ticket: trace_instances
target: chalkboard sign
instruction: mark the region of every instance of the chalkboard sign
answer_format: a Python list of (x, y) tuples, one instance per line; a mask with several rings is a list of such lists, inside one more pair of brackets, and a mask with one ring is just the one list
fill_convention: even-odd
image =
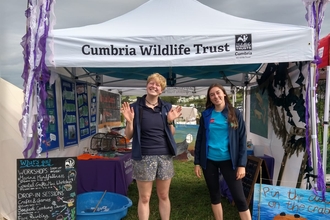
[(262, 168), (262, 180), (264, 184), (271, 184), (268, 169), (266, 164), (263, 159), (253, 156), (249, 155), (248, 158), (246, 166), (246, 172), (245, 176), (242, 180), (243, 188), (247, 203), (249, 206), (254, 190), (254, 186), (256, 182), (260, 183), (260, 168)]
[(17, 159), (17, 219), (22, 220), (34, 219), (53, 220), (65, 219), (70, 220), (76, 219), (76, 171), (77, 157), (71, 157), (69, 158)]

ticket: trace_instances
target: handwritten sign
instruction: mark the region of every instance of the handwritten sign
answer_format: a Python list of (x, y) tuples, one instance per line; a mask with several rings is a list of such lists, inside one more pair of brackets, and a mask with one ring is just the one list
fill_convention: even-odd
[(47, 220), (54, 219), (64, 219), (71, 220), (75, 219), (76, 213), (76, 158), (45, 158), (41, 159), (17, 159), (17, 219), (23, 220), (34, 219), (42, 219)]
[[(253, 216), (252, 216), (254, 220), (261, 219), (280, 219), (279, 215), (280, 216), (287, 216), (286, 220), (287, 219), (302, 219), (307, 220), (313, 219), (322, 220), (326, 220), (330, 219), (330, 194), (326, 193), (324, 202), (322, 199), (321, 192), (315, 193), (311, 190), (300, 189), (280, 186), (276, 186), (263, 184), (255, 184), (254, 192), (253, 205)], [(298, 216), (295, 218), (293, 216)]]

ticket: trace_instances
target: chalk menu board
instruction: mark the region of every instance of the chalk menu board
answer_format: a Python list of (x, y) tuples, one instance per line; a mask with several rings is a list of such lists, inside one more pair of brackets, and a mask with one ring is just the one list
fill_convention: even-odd
[(253, 156), (249, 155), (248, 158), (246, 166), (246, 172), (245, 176), (242, 180), (243, 188), (247, 203), (249, 206), (252, 196), (253, 198), (254, 186), (256, 182), (260, 182), (259, 177), (260, 179), (260, 169), (262, 169), (262, 175), (263, 183), (266, 184), (271, 184), (268, 169), (266, 164), (263, 159)]
[(77, 169), (76, 165), (77, 159), (76, 157), (71, 157), (69, 158), (55, 158), (21, 159), (17, 159), (17, 219), (22, 220), (35, 219), (46, 220), (65, 220), (63, 219), (71, 220), (76, 219), (76, 173)]

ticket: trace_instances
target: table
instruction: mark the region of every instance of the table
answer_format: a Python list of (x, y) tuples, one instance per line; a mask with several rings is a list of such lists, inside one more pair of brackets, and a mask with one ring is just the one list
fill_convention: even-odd
[(107, 159), (77, 160), (77, 194), (93, 191), (106, 191), (121, 194), (126, 196), (127, 194), (128, 187), (133, 180), (132, 177), (132, 171), (131, 152), (121, 154), (121, 156), (117, 156), (113, 158)]

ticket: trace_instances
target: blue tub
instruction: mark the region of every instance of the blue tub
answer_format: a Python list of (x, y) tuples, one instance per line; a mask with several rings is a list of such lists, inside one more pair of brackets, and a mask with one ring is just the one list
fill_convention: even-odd
[(132, 206), (132, 201), (127, 197), (116, 193), (106, 192), (96, 211), (94, 213), (93, 211), (102, 197), (105, 192), (99, 191), (91, 192), (84, 193), (77, 195), (77, 213), (76, 211), (77, 216), (77, 220), (119, 220), (127, 215), (128, 208)]

